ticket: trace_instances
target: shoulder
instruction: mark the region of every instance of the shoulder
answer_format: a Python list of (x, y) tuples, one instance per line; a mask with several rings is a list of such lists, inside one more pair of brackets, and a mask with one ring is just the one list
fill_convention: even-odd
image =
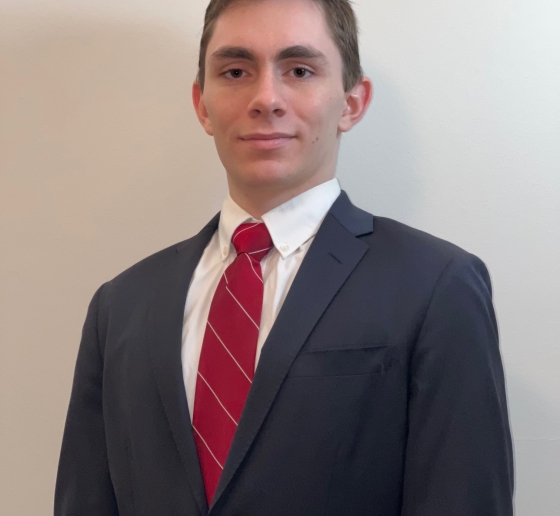
[(380, 246), (393, 257), (399, 256), (418, 259), (423, 261), (427, 259), (433, 261), (446, 263), (452, 259), (460, 261), (465, 260), (478, 259), (473, 254), (456, 244), (405, 224), (386, 217), (373, 216), (373, 233), (369, 235), (369, 243)]
[[(100, 306), (104, 307), (104, 310), (121, 314), (133, 313), (145, 306), (161, 278), (167, 275), (180, 272), (181, 266), (189, 256), (188, 245), (200, 237), (200, 233), (185, 240), (175, 243), (140, 260), (104, 283), (99, 289), (97, 294)], [(201, 238), (196, 242), (200, 244)]]
[(430, 288), (444, 275), (454, 274), (463, 275), (474, 275), (480, 277), (490, 290), (490, 280), (487, 268), (482, 260), (477, 256), (455, 244), (426, 232), (389, 218), (373, 216), (373, 232), (361, 237), (370, 247), (369, 259), (384, 267), (389, 273), (402, 278), (409, 286), (413, 283)]
[(107, 284), (115, 288), (123, 287), (128, 284), (142, 284), (156, 273), (158, 269), (173, 257), (181, 247), (185, 245), (190, 239), (173, 244), (146, 257), (135, 263), (108, 281)]
[(418, 266), (426, 268), (440, 268), (453, 259), (462, 260), (468, 260), (472, 255), (467, 251), (455, 244), (393, 219), (375, 215), (353, 204), (346, 193), (343, 190), (329, 212), (347, 230), (369, 246), (368, 259), (373, 259), (379, 264), (385, 263), (391, 264), (395, 267), (411, 267)]
[(422, 253), (428, 253), (431, 257), (436, 258), (440, 255), (443, 259), (458, 255), (464, 255), (468, 252), (455, 244), (426, 232), (408, 225), (386, 217), (373, 216), (373, 229), (372, 238), (376, 241), (381, 242), (394, 252), (403, 252), (408, 253), (414, 251)]

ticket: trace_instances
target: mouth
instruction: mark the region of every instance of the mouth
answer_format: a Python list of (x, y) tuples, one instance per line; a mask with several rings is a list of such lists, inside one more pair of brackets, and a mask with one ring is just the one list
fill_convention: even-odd
[(274, 133), (270, 134), (252, 134), (241, 138), (241, 141), (254, 148), (261, 149), (277, 149), (287, 145), (296, 137), (283, 133)]
[(282, 137), (284, 138), (266, 139), (251, 139), (243, 140), (244, 143), (254, 148), (261, 149), (277, 149), (285, 146), (289, 144), (293, 139), (292, 137)]

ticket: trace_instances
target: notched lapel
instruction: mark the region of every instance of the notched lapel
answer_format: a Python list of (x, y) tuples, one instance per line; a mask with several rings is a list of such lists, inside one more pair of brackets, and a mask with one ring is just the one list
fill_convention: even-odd
[(162, 264), (156, 276), (154, 288), (150, 301), (148, 321), (148, 335), (151, 360), (162, 403), (181, 459), (185, 468), (190, 485), (200, 513), (205, 516), (208, 511), (206, 496), (190, 419), (182, 371), (181, 356), (182, 331), (185, 302), (189, 284), (195, 269), (206, 246), (217, 227), (219, 219), (219, 213), (197, 235), (178, 247), (175, 254)]
[(373, 231), (373, 216), (352, 205), (345, 192), (342, 192), (323, 221), (303, 261), (274, 324), (263, 347), (250, 391), (211, 505), (210, 514), (242, 462), (255, 438), (293, 361), (316, 324), (332, 300), (369, 248), (367, 244), (355, 237)]

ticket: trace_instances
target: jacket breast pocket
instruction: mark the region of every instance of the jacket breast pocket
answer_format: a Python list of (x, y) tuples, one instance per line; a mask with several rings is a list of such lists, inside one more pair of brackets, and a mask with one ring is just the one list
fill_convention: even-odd
[(352, 348), (321, 349), (301, 352), (295, 359), (286, 377), (335, 377), (377, 374), (387, 370), (391, 362), (387, 344), (377, 344), (364, 347)]

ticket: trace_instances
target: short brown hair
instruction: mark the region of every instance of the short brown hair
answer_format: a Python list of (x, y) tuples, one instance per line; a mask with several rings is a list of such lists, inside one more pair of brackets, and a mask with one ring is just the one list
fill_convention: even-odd
[[(340, 52), (343, 64), (343, 84), (345, 93), (350, 91), (363, 76), (360, 60), (358, 42), (358, 26), (356, 17), (349, 0), (312, 0), (322, 8), (332, 37)], [(196, 79), (202, 91), (204, 89), (205, 73), (205, 61), (208, 44), (213, 34), (218, 17), (229, 7), (241, 0), (211, 0), (206, 10), (203, 31), (201, 38), (199, 56), (198, 73)]]

